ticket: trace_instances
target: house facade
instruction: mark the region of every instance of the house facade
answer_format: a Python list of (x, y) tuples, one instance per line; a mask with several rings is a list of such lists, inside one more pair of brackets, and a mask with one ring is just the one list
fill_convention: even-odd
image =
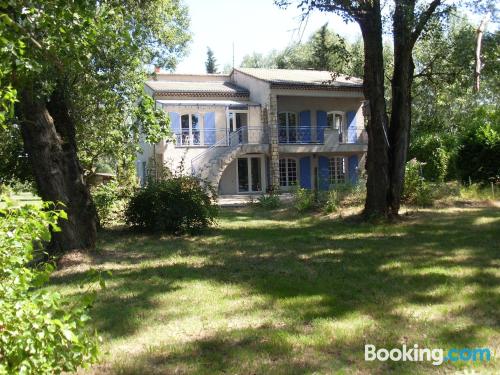
[(173, 169), (182, 169), (183, 173), (197, 175), (210, 181), (218, 190), (220, 194), (239, 194), (262, 193), (272, 189), (284, 191), (296, 186), (312, 189), (327, 189), (332, 185), (348, 182), (356, 182), (363, 167), (367, 146), (367, 140), (362, 109), (364, 99), (361, 80), (353, 77), (333, 76), (327, 71), (236, 68), (228, 75), (199, 75), (157, 74), (146, 83), (147, 91), (170, 117), (174, 139), (162, 141), (155, 145), (142, 144), (143, 152), (138, 156), (137, 165), (138, 177), (144, 182), (152, 163), (156, 165), (166, 164)]

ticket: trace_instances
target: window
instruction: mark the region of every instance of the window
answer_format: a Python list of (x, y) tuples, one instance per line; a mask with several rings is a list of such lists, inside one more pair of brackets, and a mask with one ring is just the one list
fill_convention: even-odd
[(344, 183), (345, 181), (345, 158), (343, 157), (334, 157), (329, 159), (329, 174), (330, 184), (335, 184)]
[(297, 184), (297, 163), (295, 159), (289, 158), (279, 159), (279, 162), (280, 186), (293, 186)]
[(343, 133), (345, 120), (345, 114), (344, 112), (336, 111), (331, 111), (333, 112), (328, 112), (327, 116), (328, 126), (329, 128), (339, 130), (340, 133)]
[(252, 156), (250, 157), (243, 157), (237, 159), (238, 192), (258, 192), (263, 190), (262, 181), (262, 156)]
[(185, 114), (181, 116), (181, 132), (179, 140), (180, 140), (180, 145), (200, 145), (201, 140), (200, 133), (200, 118), (199, 114)]
[(279, 136), (279, 141), (282, 143), (297, 143), (297, 115), (292, 112), (281, 112), (278, 114)]

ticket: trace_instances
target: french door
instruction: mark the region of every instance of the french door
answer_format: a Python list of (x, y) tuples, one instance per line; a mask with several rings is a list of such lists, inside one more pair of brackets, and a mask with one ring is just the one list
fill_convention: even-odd
[(263, 170), (262, 165), (263, 164), (261, 156), (251, 156), (247, 157), (237, 158), (237, 184), (238, 192), (240, 193), (263, 192), (263, 183), (262, 185), (263, 178), (262, 174)]

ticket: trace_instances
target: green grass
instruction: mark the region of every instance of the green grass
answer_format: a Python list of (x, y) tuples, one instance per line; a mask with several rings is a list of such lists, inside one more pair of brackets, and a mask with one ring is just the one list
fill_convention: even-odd
[[(21, 192), (17, 193), (8, 195), (8, 198), (14, 201), (15, 205), (22, 206), (26, 205), (28, 204), (37, 206), (42, 204), (40, 203), (42, 203), (41, 199), (37, 196), (30, 192)], [(7, 207), (7, 204), (0, 198), (0, 209), (3, 208)]]
[(470, 368), (482, 373), (500, 373), (500, 364), (497, 358), (488, 363), (457, 362), (436, 367), (428, 363), (364, 361), (364, 343), (388, 348), (399, 347), (404, 343), (435, 348), (489, 347), (498, 353), (500, 346), (500, 231), (500, 210), (494, 207), (461, 209), (457, 208), (423, 210), (407, 216), (398, 224), (370, 224), (358, 222), (355, 217), (340, 219), (300, 215), (285, 210), (268, 212), (252, 208), (223, 210), (219, 227), (204, 236), (179, 238), (141, 235), (127, 232), (109, 231), (101, 233), (97, 254), (75, 255), (65, 260), (67, 265), (53, 276), (50, 287), (69, 295), (79, 295), (89, 267), (113, 271), (105, 290), (100, 292), (92, 312), (94, 324), (104, 339), (102, 362), (87, 371), (91, 373), (132, 374), (313, 374), (402, 374), (449, 373)]

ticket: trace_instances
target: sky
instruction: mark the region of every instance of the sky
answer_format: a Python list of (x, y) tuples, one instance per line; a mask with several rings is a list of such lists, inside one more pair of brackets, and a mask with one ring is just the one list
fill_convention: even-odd
[[(238, 66), (245, 55), (257, 52), (264, 54), (274, 49), (282, 50), (292, 42), (300, 41), (299, 32), (292, 30), (300, 28), (300, 11), (294, 4), (284, 11), (275, 5), (273, 0), (183, 0), (189, 8), (191, 24), (192, 41), (189, 46), (188, 55), (177, 65), (176, 73), (205, 73), (205, 66), (207, 47), (213, 49), (220, 72), (226, 64), (232, 65), (233, 45), (234, 41), (235, 66)], [(309, 17), (307, 24), (303, 23), (301, 29), (302, 41), (306, 40), (325, 23), (329, 22), (329, 27), (339, 34), (351, 40), (360, 35), (359, 28), (356, 23), (346, 24), (339, 16), (315, 11)]]

